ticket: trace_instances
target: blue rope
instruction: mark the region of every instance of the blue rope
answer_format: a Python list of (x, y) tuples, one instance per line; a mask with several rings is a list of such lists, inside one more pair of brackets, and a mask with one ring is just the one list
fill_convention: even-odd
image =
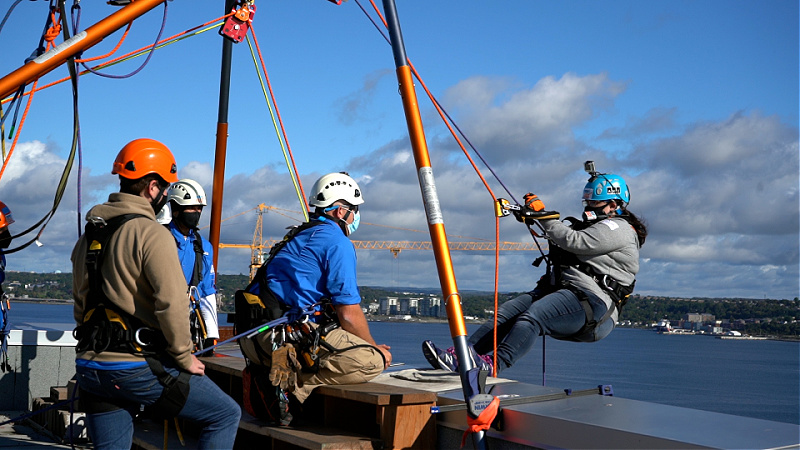
[(116, 75), (106, 74), (93, 70), (84, 63), (80, 64), (88, 71), (96, 75), (108, 78), (121, 79), (131, 77), (141, 71), (148, 64), (163, 33), (166, 23), (168, 6), (167, 5), (167, 0), (164, 0), (164, 10), (161, 27), (154, 43), (148, 53), (148, 55), (140, 67), (128, 74), (124, 75)]

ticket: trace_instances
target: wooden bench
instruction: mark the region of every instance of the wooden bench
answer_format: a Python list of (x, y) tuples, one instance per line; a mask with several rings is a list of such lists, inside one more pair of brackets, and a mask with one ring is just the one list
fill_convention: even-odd
[[(302, 448), (373, 448), (377, 441), (385, 448), (434, 448), (436, 440), (435, 421), (430, 412), (430, 407), (436, 405), (437, 393), (373, 382), (353, 385), (326, 385), (316, 388), (304, 405), (306, 412), (311, 412), (315, 425), (299, 429), (284, 427), (268, 427), (263, 421), (250, 417), (243, 418), (240, 424), (240, 431), (255, 433)], [(241, 405), (242, 397), (241, 377), (245, 364), (243, 358), (230, 357), (210, 357), (201, 359), (206, 366), (206, 374)]]

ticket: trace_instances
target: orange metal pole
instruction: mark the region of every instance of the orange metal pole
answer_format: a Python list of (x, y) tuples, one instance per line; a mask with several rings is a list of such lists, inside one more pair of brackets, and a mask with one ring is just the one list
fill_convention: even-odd
[(211, 218), (211, 224), (209, 234), (209, 241), (214, 249), (212, 258), (214, 267), (216, 273), (218, 270), (218, 260), (220, 236), (220, 229), (223, 199), (224, 185), (224, 179), (227, 147), (228, 129), (228, 123), (217, 123), (217, 129), (215, 158), (213, 176)]
[[(425, 138), (411, 71), (406, 55), (394, 0), (383, 0), (384, 8), (394, 56), (397, 76), (412, 147), (416, 165), (441, 287), (445, 299), (448, 321), (456, 355), (459, 362), (458, 369), (466, 402), (476, 411), (483, 410), (478, 403), (470, 403), (482, 393), (480, 384), (470, 382), (470, 373), (478, 370), (470, 356), (465, 323), (461, 306), (461, 298), (457, 287), (444, 226), (443, 216), (440, 207), (428, 150)], [(486, 448), (485, 433), (481, 431), (472, 432), (473, 443), (476, 449), (482, 450)], [(478, 413), (469, 412), (474, 419)]]
[(416, 96), (413, 83), (413, 78), (410, 68), (407, 64), (399, 67), (396, 70), (412, 147), (416, 163), (425, 206), (431, 240), (437, 266), (441, 288), (446, 301), (446, 307), (450, 329), (452, 337), (467, 335), (461, 307), (461, 300), (453, 270), (450, 252), (441, 211), (439, 206), (430, 159)]
[(48, 73), (80, 52), (89, 48), (100, 42), (106, 37), (165, 1), (166, 0), (137, 0), (127, 5), (118, 11), (74, 36), (47, 52), (0, 79), (0, 99), (4, 99), (15, 92), (21, 86), (27, 84)]

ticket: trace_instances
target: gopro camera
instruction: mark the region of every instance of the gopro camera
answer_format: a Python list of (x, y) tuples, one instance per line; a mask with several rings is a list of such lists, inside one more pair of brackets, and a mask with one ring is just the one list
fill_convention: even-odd
[(592, 175), (596, 173), (594, 161), (585, 161), (584, 164), (584, 170), (588, 173)]

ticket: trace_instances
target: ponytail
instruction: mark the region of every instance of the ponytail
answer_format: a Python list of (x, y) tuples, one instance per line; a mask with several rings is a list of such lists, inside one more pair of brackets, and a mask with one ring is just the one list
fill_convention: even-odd
[(623, 208), (622, 215), (621, 213), (620, 217), (626, 220), (634, 229), (637, 235), (639, 243), (640, 249), (644, 244), (648, 233), (646, 224), (644, 220), (638, 217), (628, 210)]

